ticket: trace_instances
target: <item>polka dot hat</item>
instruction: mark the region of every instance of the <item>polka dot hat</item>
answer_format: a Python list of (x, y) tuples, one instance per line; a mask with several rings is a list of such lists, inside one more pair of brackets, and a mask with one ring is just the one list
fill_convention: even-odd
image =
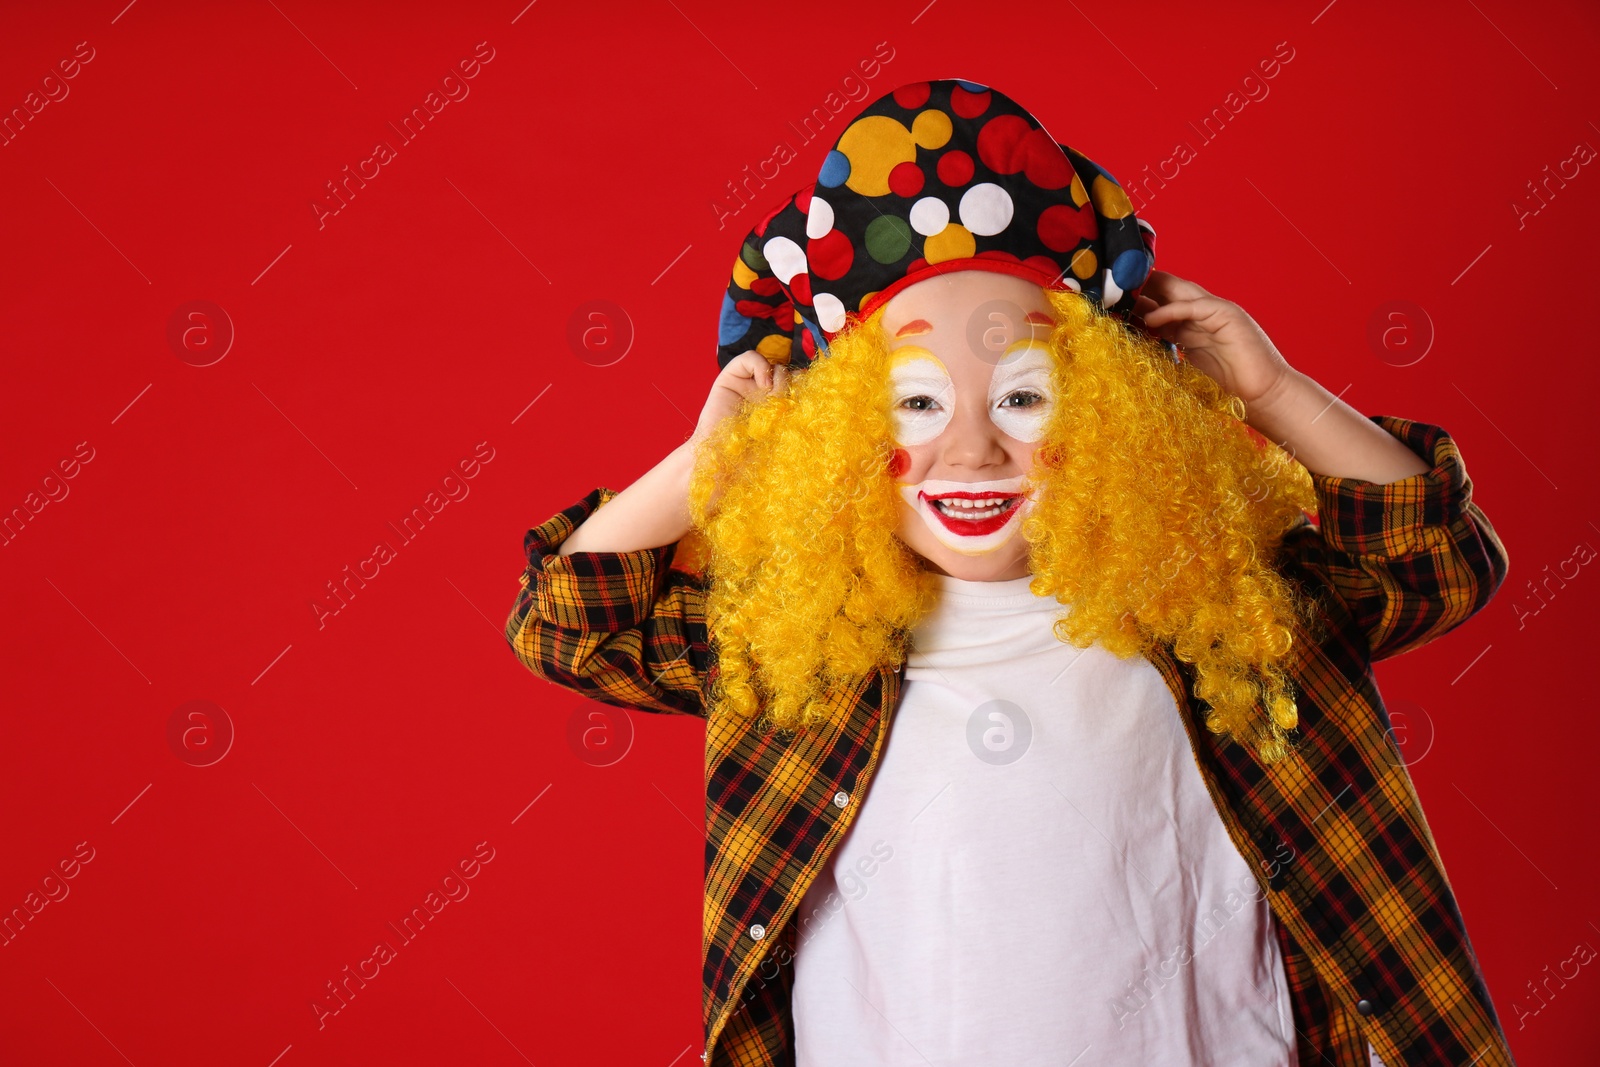
[(806, 368), (848, 323), (864, 318), (902, 289), (930, 275), (965, 269), (994, 270), (1036, 280), (1042, 287), (1079, 291), (1127, 321), (1154, 264), (1155, 230), (1136, 215), (1122, 187), (1107, 170), (1050, 136), (1030, 113), (998, 90), (968, 80), (936, 80), (903, 85), (873, 102), (851, 121), (824, 160), (818, 177), (756, 223), (739, 252), (721, 308), (718, 343), (719, 368), (751, 348), (797, 371)]

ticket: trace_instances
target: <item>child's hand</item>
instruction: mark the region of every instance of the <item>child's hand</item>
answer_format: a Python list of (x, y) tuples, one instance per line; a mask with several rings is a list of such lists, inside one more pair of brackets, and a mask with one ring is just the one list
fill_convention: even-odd
[(785, 364), (772, 364), (756, 350), (748, 350), (729, 362), (721, 371), (715, 380), (692, 437), (697, 440), (706, 437), (721, 420), (735, 413), (746, 398), (760, 400), (770, 391), (783, 396), (790, 370)]
[(1135, 312), (1150, 330), (1182, 346), (1185, 358), (1249, 406), (1271, 395), (1295, 373), (1264, 331), (1239, 305), (1213, 295), (1194, 283), (1164, 271), (1153, 271), (1136, 302)]

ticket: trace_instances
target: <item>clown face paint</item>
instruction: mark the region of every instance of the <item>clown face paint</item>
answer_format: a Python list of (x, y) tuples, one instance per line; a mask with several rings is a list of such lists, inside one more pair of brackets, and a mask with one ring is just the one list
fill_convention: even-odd
[(924, 445), (938, 437), (948, 425), (954, 409), (954, 385), (942, 362), (928, 350), (919, 346), (907, 345), (892, 353), (890, 375), (891, 410), (895, 441), (899, 446), (910, 447)]
[(1019, 533), (1022, 520), (1031, 509), (1032, 499), (1023, 494), (1021, 477), (998, 482), (962, 482), (934, 480), (899, 487), (902, 496), (924, 521), (937, 540), (952, 550), (967, 555), (980, 555), (994, 551)]
[(1054, 409), (1055, 397), (1050, 377), (1053, 358), (1045, 341), (1029, 338), (1014, 344), (996, 367), (989, 387), (989, 408), (991, 419), (1008, 435), (1020, 441), (1033, 443), (1042, 439), (1047, 418)]
[[(1043, 438), (1045, 422), (1053, 408), (1054, 392), (1050, 377), (1052, 358), (1046, 342), (1028, 337), (1011, 346), (996, 365), (987, 386), (989, 417), (999, 429), (1019, 441), (1033, 443)], [(944, 364), (927, 348), (906, 344), (892, 353), (890, 374), (893, 426), (896, 443), (908, 447), (928, 444), (945, 431), (955, 410), (955, 385)]]
[[(1022, 476), (997, 480), (973, 481), (934, 479), (899, 486), (902, 496), (940, 543), (963, 555), (979, 555), (993, 551), (1017, 535), (1033, 500), (1024, 493)], [(931, 350), (910, 343), (892, 352), (890, 373), (893, 425), (897, 445), (920, 452), (948, 431), (958, 402), (957, 387), (945, 366)], [(993, 427), (1018, 442), (1032, 443), (1042, 439), (1046, 420), (1053, 409), (1052, 358), (1047, 343), (1029, 336), (1010, 346), (996, 363), (987, 384), (985, 407)]]
[(1029, 574), (1030, 547), (1020, 528), (1033, 506), (1028, 494), (1034, 454), (1056, 405), (1050, 379), (1056, 360), (1047, 342), (1054, 323), (1047, 294), (1032, 281), (999, 271), (960, 269), (911, 284), (885, 303), (882, 321), (888, 345), (888, 391), (895, 448), (891, 471), (902, 499), (896, 535), (934, 571), (969, 581), (1005, 581)]

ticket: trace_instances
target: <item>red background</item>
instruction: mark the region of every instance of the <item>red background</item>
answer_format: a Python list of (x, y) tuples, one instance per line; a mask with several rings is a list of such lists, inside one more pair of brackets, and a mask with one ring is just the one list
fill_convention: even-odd
[[(702, 723), (633, 713), (634, 744), (620, 763), (592, 767), (567, 744), (567, 720), (584, 702), (529, 675), (500, 636), (517, 589), (523, 532), (599, 484), (621, 489), (686, 437), (712, 383), (717, 312), (731, 261), (754, 219), (809, 179), (857, 103), (806, 145), (785, 125), (823, 103), (883, 41), (894, 51), (866, 91), (939, 76), (993, 83), (1129, 186), (1185, 140), (1197, 156), (1140, 208), (1160, 233), (1157, 264), (1243, 305), (1292, 361), (1363, 412), (1405, 415), (1450, 429), (1513, 563), (1496, 600), (1447, 639), (1378, 667), (1383, 694), (1411, 716), (1413, 774), (1520, 1064), (1571, 1064), (1597, 1048), (1600, 962), (1538, 1004), (1526, 985), (1599, 938), (1590, 668), (1599, 580), (1588, 566), (1538, 604), (1526, 584), (1599, 540), (1595, 467), (1574, 432), (1594, 419), (1592, 254), (1600, 181), (1591, 163), (1537, 202), (1527, 185), (1599, 139), (1595, 11), (1582, 3), (1119, 5), (633, 3), (217, 5), (117, 1), (0, 10), (0, 107), (10, 113), (84, 40), (95, 57), (0, 150), (2, 511), (21, 506), (83, 441), (94, 455), (0, 550), (6, 614), (3, 912), (19, 907), (85, 841), (94, 856), (0, 953), (0, 1016), (8, 1063), (692, 1063), (699, 1052)], [(483, 40), (495, 51), (468, 88), (321, 228), (311, 204)], [(494, 851), (469, 888), (319, 1030), (313, 1002), (482, 842)], [(573, 312), (594, 299), (618, 305), (634, 338), (616, 363), (568, 344)], [(403, 548), (387, 525), (420, 504), (483, 441), (494, 458)], [(224, 359), (196, 367), (212, 333), (169, 344), (169, 320), (192, 300), (215, 302), (237, 334)], [(714, 202), (786, 138), (799, 155), (721, 229)], [(321, 626), (311, 604), (384, 539), (398, 555)], [(1374, 349), (1367, 334), (1384, 303), (1418, 305), (1399, 333), (1410, 349)], [(168, 740), (174, 713), (194, 699), (221, 707), (186, 744)], [(1249, 91), (1258, 95), (1205, 139), (1195, 127)], [(197, 767), (180, 755), (217, 750), (225, 718), (236, 734), (223, 760)], [(1258, 73), (1282, 41), (1294, 52), (1269, 81)]]

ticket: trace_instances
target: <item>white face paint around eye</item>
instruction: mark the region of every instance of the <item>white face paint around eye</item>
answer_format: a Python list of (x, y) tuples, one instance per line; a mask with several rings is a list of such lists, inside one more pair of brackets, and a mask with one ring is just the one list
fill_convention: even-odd
[(1002, 431), (1020, 441), (1031, 443), (1043, 439), (1046, 422), (1054, 407), (1054, 391), (1050, 375), (1053, 359), (1047, 343), (1037, 339), (1025, 339), (1012, 346), (996, 366), (989, 388), (989, 406), (991, 418)]
[[(896, 442), (903, 446), (912, 447), (930, 442), (938, 437), (949, 423), (954, 410), (954, 385), (943, 364), (927, 350), (916, 346), (905, 346), (895, 352), (895, 360), (890, 373), (890, 389), (893, 430)], [(909, 399), (924, 396), (930, 400), (919, 407), (906, 404)]]
[[(1042, 439), (1046, 422), (1053, 408), (1054, 392), (1050, 377), (1053, 356), (1043, 340), (1025, 339), (1014, 344), (1002, 357), (990, 378), (988, 404), (991, 420), (1008, 436), (1029, 443)], [(955, 386), (943, 364), (929, 350), (909, 345), (898, 349), (889, 375), (894, 438), (902, 446), (915, 447), (935, 440), (949, 424), (955, 408)], [(907, 402), (920, 397), (916, 405)]]

